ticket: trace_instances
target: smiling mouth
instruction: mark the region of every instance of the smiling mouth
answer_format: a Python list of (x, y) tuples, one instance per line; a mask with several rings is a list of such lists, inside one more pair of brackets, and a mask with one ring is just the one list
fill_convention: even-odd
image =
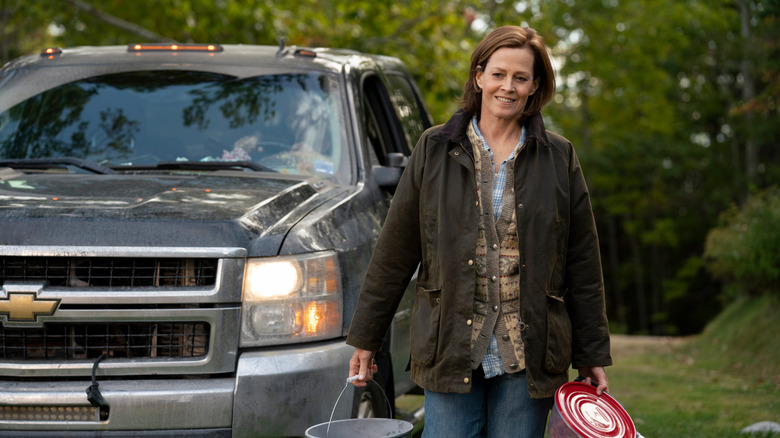
[(512, 103), (516, 101), (513, 99), (506, 98), (504, 97), (496, 96), (496, 99), (504, 103)]

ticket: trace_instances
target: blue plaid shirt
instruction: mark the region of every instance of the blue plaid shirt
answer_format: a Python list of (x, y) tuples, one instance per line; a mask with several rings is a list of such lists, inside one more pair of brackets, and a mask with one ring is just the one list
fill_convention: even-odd
[[(492, 198), (494, 221), (497, 221), (503, 208), (503, 194), (506, 184), (506, 173), (507, 161), (514, 158), (515, 152), (521, 144), (525, 141), (526, 133), (525, 129), (523, 128), (519, 141), (507, 159), (500, 164), (499, 171), (494, 176)], [(485, 357), (483, 358), (482, 365), (485, 374), (485, 378), (491, 378), (505, 373), (495, 334), (492, 334)], [(483, 149), (489, 153), (492, 163), (493, 161), (493, 153), (488, 144), (485, 140), (478, 127), (476, 116), (472, 118), (472, 125), (476, 133), (481, 140)]]

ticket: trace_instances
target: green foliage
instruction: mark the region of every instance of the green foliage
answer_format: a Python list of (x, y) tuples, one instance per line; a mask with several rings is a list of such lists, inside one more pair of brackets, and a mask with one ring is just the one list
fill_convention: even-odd
[(463, 15), (466, 1), (438, 1), (414, 0), (401, 3), (366, 0), (336, 2), (334, 8), (329, 1), (307, 0), (287, 0), (279, 4), (280, 9), (299, 11), (295, 14), (283, 14), (279, 31), (281, 35), (287, 36), (291, 43), (312, 46), (321, 45), (349, 48), (364, 52), (390, 55), (398, 57), (409, 67), (421, 90), (436, 122), (443, 123), (457, 108), (456, 98), (460, 95), (468, 73), (468, 55), (480, 36), (468, 27)]
[(755, 295), (768, 292), (780, 297), (780, 220), (780, 189), (773, 188), (751, 196), (741, 208), (732, 207), (722, 215), (720, 226), (711, 230), (706, 238), (705, 255), (709, 260), (708, 267), (715, 276), (726, 282), (730, 290)]
[(700, 0), (565, 0), (453, 0), (377, 2), (373, 0), (105, 0), (0, 0), (0, 55), (3, 61), (50, 45), (71, 46), (135, 43), (155, 39), (194, 42), (278, 44), (280, 36), (295, 45), (340, 47), (400, 57), (410, 68), (437, 123), (444, 122), (455, 109), (467, 75), (469, 53), (485, 33), (496, 26), (511, 24), (535, 27), (545, 38), (558, 70), (558, 92), (544, 113), (549, 126), (573, 141), (589, 182), (602, 244), (608, 308), (613, 325), (634, 333), (672, 334), (698, 332), (718, 310), (720, 288), (700, 261), (708, 230), (717, 225), (719, 214), (732, 204), (743, 202), (748, 193), (780, 183), (780, 111), (780, 45), (777, 36), (780, 2), (776, 0), (735, 0), (723, 3)]
[[(696, 302), (717, 303), (718, 289), (700, 263), (688, 263), (701, 257), (707, 231), (717, 223), (718, 215), (731, 204), (741, 200), (750, 187), (765, 187), (778, 181), (780, 157), (776, 144), (780, 131), (776, 94), (777, 74), (776, 2), (744, 0), (725, 2), (643, 0), (634, 2), (579, 0), (575, 2), (542, 2), (541, 12), (553, 25), (542, 34), (558, 36), (551, 51), (560, 64), (559, 93), (547, 111), (558, 130), (570, 139), (578, 150), (590, 186), (600, 234), (611, 317), (620, 319), (614, 324), (635, 333), (671, 334), (695, 332), (720, 309), (709, 305), (705, 316)], [(746, 93), (746, 78), (751, 76), (755, 94)], [(742, 29), (741, 4), (745, 5), (747, 27)], [(682, 306), (695, 306), (689, 313), (678, 310)]]
[[(0, 30), (5, 43), (24, 42), (24, 47), (3, 57), (3, 61), (54, 44), (66, 47), (85, 45), (126, 44), (148, 41), (147, 36), (109, 22), (85, 8), (95, 6), (99, 11), (150, 31), (160, 39), (184, 42), (209, 42), (276, 45), (284, 37), (287, 44), (347, 48), (365, 52), (391, 55), (401, 58), (412, 71), (436, 121), (442, 122), (457, 109), (456, 99), (461, 93), (467, 75), (468, 55), (481, 35), (471, 30), (462, 14), (467, 4), (466, 0), (444, 1), (410, 0), (402, 4), (369, 0), (337, 1), (315, 0), (174, 0), (163, 2), (152, 0), (104, 0), (99, 2), (84, 0), (36, 0), (31, 6), (22, 0), (5, 0), (10, 6), (0, 5), (0, 13), (5, 10), (12, 18), (12, 25)], [(37, 36), (13, 31), (17, 25), (39, 30)], [(51, 22), (56, 32), (55, 38), (46, 32)], [(28, 15), (18, 13), (25, 8)]]

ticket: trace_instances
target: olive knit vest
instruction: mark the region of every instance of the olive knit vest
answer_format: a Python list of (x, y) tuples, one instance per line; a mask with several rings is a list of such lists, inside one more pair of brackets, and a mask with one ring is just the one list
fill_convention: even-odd
[(514, 204), (514, 158), (506, 162), (506, 176), (507, 184), (503, 193), (503, 207), (497, 222), (494, 218), (492, 203), (493, 179), (494, 173), (490, 155), (482, 149), (482, 142), (470, 124), (467, 135), (473, 146), (475, 165), (476, 187), (480, 210), (475, 260), (476, 276), (471, 343), (471, 366), (475, 369), (480, 365), (485, 355), (492, 333), (496, 335), (504, 370), (510, 373), (519, 372), (525, 368), (523, 345), (521, 332), (523, 325), (519, 317), (520, 281), (519, 255)]

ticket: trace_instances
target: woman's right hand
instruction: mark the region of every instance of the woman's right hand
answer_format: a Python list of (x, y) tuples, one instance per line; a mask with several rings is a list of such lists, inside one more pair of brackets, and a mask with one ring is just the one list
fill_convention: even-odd
[(375, 353), (370, 351), (358, 348), (355, 348), (353, 355), (349, 362), (349, 377), (358, 376), (358, 379), (351, 382), (354, 386), (362, 387), (367, 385), (366, 381), (371, 380), (378, 369), (377, 365), (373, 363), (373, 360)]

